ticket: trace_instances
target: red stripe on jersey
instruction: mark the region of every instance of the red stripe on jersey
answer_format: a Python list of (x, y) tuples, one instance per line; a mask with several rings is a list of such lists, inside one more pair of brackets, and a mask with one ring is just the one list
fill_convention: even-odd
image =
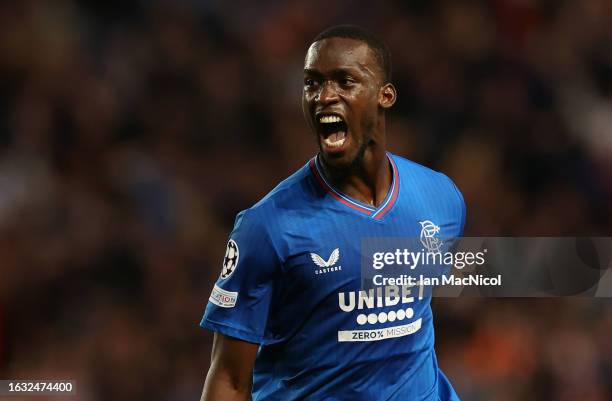
[(389, 160), (390, 160), (393, 166), (394, 179), (395, 185), (393, 191), (392, 197), (387, 205), (374, 219), (379, 219), (389, 211), (396, 201), (399, 191), (399, 186), (400, 184), (399, 179), (399, 175), (397, 167), (391, 156), (389, 156)]

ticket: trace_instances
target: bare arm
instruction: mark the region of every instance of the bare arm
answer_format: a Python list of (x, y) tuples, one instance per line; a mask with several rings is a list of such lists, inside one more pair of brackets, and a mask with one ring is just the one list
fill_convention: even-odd
[(252, 373), (255, 360), (259, 345), (240, 340), (217, 333), (215, 333), (212, 350), (211, 365), (206, 378), (201, 401), (247, 401), (251, 399)]

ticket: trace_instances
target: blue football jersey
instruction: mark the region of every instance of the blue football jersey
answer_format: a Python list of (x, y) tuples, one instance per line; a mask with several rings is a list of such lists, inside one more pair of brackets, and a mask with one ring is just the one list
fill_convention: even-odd
[(434, 226), (439, 237), (454, 238), (462, 234), (465, 218), (465, 205), (461, 194), (452, 181), (444, 175), (388, 152), (388, 158), (393, 172), (391, 189), (379, 207), (364, 204), (336, 190), (325, 177), (317, 156), (278, 186), (254, 206), (238, 214), (224, 257), (221, 275), (215, 284), (200, 325), (213, 331), (260, 345), (253, 373), (252, 400), (389, 400), (434, 401), (458, 400), (456, 393), (438, 366), (434, 350), (434, 329), (429, 296), (419, 297), (413, 289), (393, 286), (385, 287), (384, 295), (362, 289), (360, 251), (362, 238), (375, 237), (419, 237), (425, 221)]

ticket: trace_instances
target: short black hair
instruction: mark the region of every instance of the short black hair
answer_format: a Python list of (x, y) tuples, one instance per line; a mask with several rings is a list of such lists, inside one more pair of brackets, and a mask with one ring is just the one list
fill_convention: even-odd
[(392, 73), (391, 58), (391, 54), (386, 44), (378, 37), (369, 31), (361, 27), (354, 25), (338, 25), (327, 28), (316, 36), (312, 43), (314, 43), (329, 38), (346, 38), (355, 39), (363, 42), (368, 45), (373, 52), (383, 74), (383, 79), (385, 83), (390, 82)]

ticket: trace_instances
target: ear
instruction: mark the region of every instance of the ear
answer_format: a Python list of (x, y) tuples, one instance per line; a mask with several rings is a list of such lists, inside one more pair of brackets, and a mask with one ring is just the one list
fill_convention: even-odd
[(392, 83), (388, 83), (380, 88), (378, 101), (381, 108), (387, 109), (393, 106), (396, 101), (397, 97), (397, 92), (395, 88)]

